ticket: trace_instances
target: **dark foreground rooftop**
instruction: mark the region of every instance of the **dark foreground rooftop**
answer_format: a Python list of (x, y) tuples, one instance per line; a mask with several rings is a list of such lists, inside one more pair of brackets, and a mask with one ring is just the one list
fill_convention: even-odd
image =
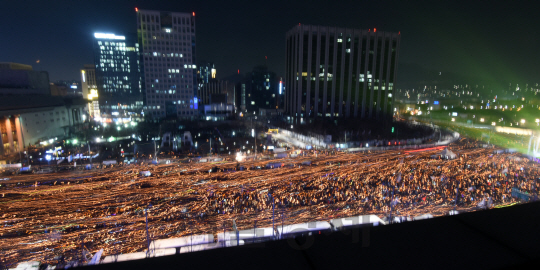
[(358, 230), (318, 234), (308, 237), (197, 252), (171, 256), (85, 267), (87, 269), (264, 269), (455, 269), (507, 269), (538, 268), (540, 260), (540, 201), (506, 208), (489, 210), (392, 225), (356, 229)]

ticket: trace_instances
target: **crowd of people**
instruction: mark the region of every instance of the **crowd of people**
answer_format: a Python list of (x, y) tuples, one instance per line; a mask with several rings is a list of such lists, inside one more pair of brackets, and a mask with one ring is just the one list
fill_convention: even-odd
[(411, 216), (425, 214), (442, 215), (455, 207), (459, 209), (483, 208), (515, 202), (514, 190), (534, 200), (540, 189), (540, 165), (520, 154), (504, 152), (500, 149), (484, 148), (474, 142), (464, 140), (450, 145), (451, 150), (459, 155), (453, 160), (432, 157), (438, 150), (398, 150), (349, 153), (338, 151), (307, 151), (293, 158), (269, 160), (256, 160), (239, 163), (229, 161), (211, 162), (190, 162), (152, 166), (146, 165), (123, 167), (115, 166), (112, 170), (92, 171), (84, 174), (74, 173), (60, 178), (54, 174), (35, 175), (29, 180), (22, 176), (2, 182), (1, 208), (5, 223), (0, 232), (8, 248), (1, 249), (7, 262), (43, 258), (54, 262), (58, 249), (72, 258), (78, 254), (81, 238), (104, 250), (104, 254), (126, 253), (144, 250), (146, 241), (146, 219), (148, 215), (148, 234), (157, 239), (230, 230), (234, 219), (236, 228), (270, 227), (274, 222), (274, 211), (281, 223), (292, 224), (365, 214)]
[(540, 172), (538, 164), (512, 153), (494, 154), (492, 149), (477, 148), (471, 144), (465, 143), (457, 148), (461, 153), (459, 158), (455, 160), (434, 159), (427, 154), (417, 154), (404, 157), (398, 156), (369, 160), (367, 155), (363, 159), (349, 160), (333, 167), (329, 172), (313, 167), (307, 169), (310, 173), (284, 180), (265, 190), (254, 188), (211, 190), (206, 194), (208, 214), (247, 213), (260, 211), (274, 207), (285, 208), (295, 208), (315, 205), (343, 203), (352, 207), (357, 207), (359, 211), (378, 213), (388, 212), (392, 208), (397, 211), (417, 208), (427, 205), (478, 207), (486, 207), (513, 202), (512, 193), (513, 187), (530, 195), (532, 199), (536, 199), (539, 190)]

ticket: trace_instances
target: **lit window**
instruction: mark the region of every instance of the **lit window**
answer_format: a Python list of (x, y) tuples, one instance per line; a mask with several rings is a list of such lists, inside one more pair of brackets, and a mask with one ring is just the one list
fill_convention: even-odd
[(338, 43), (342, 43), (342, 39), (340, 38), (338, 38), (337, 41)]

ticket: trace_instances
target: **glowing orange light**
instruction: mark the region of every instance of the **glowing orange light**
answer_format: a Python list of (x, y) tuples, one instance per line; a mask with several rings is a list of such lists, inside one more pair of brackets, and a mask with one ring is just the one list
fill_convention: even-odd
[(238, 75), (239, 73), (239, 68), (238, 70)]
[(441, 146), (437, 147), (427, 148), (422, 149), (407, 151), (404, 152), (406, 153), (420, 152), (422, 151), (439, 150), (441, 150), (445, 148), (445, 146)]
[(136, 7), (135, 6), (135, 11), (138, 12), (138, 8)]
[(376, 28), (374, 28), (374, 32), (376, 32)]
[(192, 15), (195, 16), (195, 12), (193, 12)]

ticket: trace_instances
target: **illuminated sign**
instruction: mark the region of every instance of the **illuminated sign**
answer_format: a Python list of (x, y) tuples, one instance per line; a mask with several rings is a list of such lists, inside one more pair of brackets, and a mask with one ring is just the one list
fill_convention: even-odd
[(452, 116), (458, 116), (458, 113), (456, 112), (452, 112)]
[(81, 71), (82, 75), (82, 81), (85, 82), (85, 71), (83, 70)]
[(125, 36), (116, 36), (115, 34), (103, 33), (94, 33), (94, 37), (96, 38), (103, 39), (108, 39), (121, 40), (125, 40)]
[(87, 97), (89, 100), (93, 100), (93, 99), (98, 97), (98, 94), (97, 89), (90, 89), (90, 92)]
[(283, 85), (281, 80), (279, 83), (279, 93), (281, 96), (282, 92)]
[(70, 88), (73, 89), (77, 89), (77, 85), (71, 85)]
[(198, 98), (196, 97), (195, 96), (193, 100), (194, 104), (194, 109), (198, 109)]
[(439, 101), (434, 101), (433, 104), (435, 105), (439, 105)]

